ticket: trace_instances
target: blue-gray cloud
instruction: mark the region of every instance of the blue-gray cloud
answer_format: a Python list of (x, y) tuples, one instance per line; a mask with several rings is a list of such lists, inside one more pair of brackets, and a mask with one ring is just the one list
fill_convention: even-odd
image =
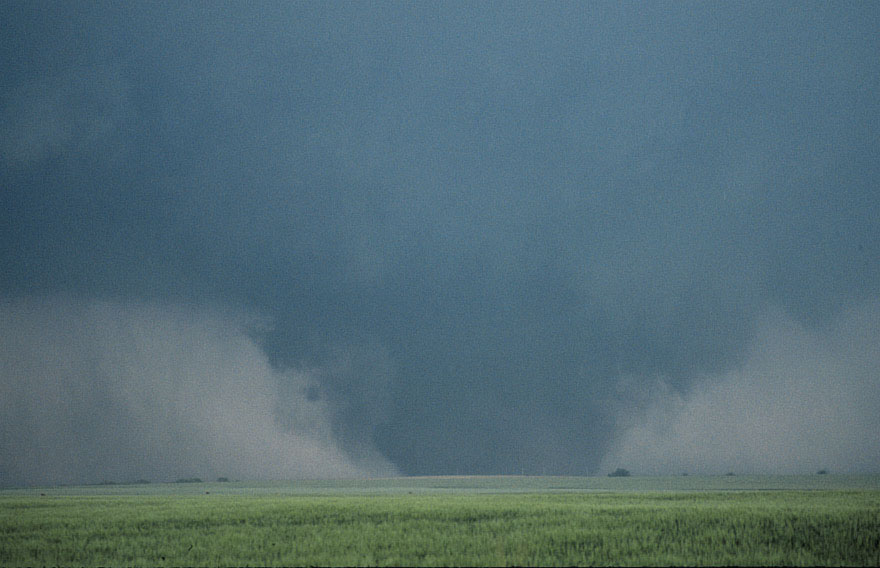
[(803, 326), (820, 326), (850, 304), (880, 296), (880, 204), (878, 197), (880, 48), (876, 35), (880, 11), (871, 5), (708, 5), (681, 7), (656, 4), (346, 5), (266, 3), (261, 5), (3, 6), (0, 98), (0, 259), (0, 293), (7, 298), (59, 293), (91, 298), (233, 306), (266, 314), (275, 324), (258, 339), (274, 368), (325, 369), (315, 395), (334, 404), (333, 426), (343, 447), (376, 447), (405, 473), (535, 471), (549, 466), (561, 474), (596, 470), (619, 422), (606, 403), (622, 377), (663, 377), (681, 394), (743, 363), (761, 314), (776, 305)]

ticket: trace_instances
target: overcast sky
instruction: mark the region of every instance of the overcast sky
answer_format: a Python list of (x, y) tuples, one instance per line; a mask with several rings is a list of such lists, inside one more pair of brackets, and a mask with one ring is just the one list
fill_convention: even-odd
[(614, 3), (10, 2), (0, 8), (0, 485), (189, 477), (295, 478), (407, 474), (603, 474), (620, 466), (641, 473), (879, 471), (880, 455), (880, 6), (874, 2)]

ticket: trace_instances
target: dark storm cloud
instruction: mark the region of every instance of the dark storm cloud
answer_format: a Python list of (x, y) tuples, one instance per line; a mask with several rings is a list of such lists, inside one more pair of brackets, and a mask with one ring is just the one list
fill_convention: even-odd
[(405, 473), (595, 471), (630, 405), (620, 384), (662, 384), (684, 398), (707, 380), (746, 365), (762, 318), (776, 309), (809, 329), (880, 295), (880, 215), (877, 137), (880, 128), (878, 10), (870, 5), (471, 4), (267, 4), (4, 6), (0, 56), (5, 72), (0, 86), (3, 205), (0, 217), (1, 288), (6, 298), (63, 293), (87, 298), (230, 306), (266, 314), (274, 324), (258, 340), (273, 367), (317, 370), (308, 399), (329, 404), (334, 439), (350, 457), (376, 447)]

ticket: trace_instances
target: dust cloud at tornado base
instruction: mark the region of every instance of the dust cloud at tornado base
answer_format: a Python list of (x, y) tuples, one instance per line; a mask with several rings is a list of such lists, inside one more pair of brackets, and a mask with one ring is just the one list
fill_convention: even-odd
[[(245, 313), (183, 305), (108, 301), (82, 301), (59, 297), (22, 299), (0, 303), (0, 371), (2, 402), (2, 485), (137, 480), (172, 480), (185, 477), (263, 479), (384, 476), (399, 473), (373, 446), (346, 452), (337, 438), (333, 401), (319, 396), (320, 370), (282, 371), (272, 367), (254, 337), (266, 321)], [(852, 306), (820, 329), (809, 329), (778, 310), (771, 310), (762, 318), (744, 361), (729, 372), (700, 378), (689, 392), (676, 391), (664, 378), (620, 377), (613, 405), (619, 421), (599, 472), (625, 467), (637, 474), (809, 473), (822, 469), (841, 472), (871, 472), (880, 458), (875, 436), (880, 424), (874, 410), (880, 402), (880, 300)]]
[(331, 406), (309, 394), (317, 371), (279, 371), (271, 367), (265, 354), (249, 334), (262, 322), (248, 315), (179, 305), (41, 298), (0, 302), (0, 482), (4, 485), (138, 480), (171, 481), (182, 478), (290, 479), (324, 477), (359, 477), (395, 474), (396, 468), (370, 448), (362, 448), (354, 459), (339, 447), (333, 432)]
[(621, 410), (617, 433), (600, 469), (609, 472), (621, 466), (641, 474), (695, 473), (700, 474), (749, 473), (802, 474), (820, 471), (874, 473), (880, 460), (880, 417), (877, 413), (880, 395), (880, 301), (874, 300), (851, 307), (818, 329), (809, 329), (780, 310), (770, 310), (760, 321), (751, 346), (742, 363), (725, 373), (700, 378), (689, 392), (674, 391), (660, 376), (652, 380), (622, 377), (620, 383), (621, 400), (630, 400), (628, 408)]

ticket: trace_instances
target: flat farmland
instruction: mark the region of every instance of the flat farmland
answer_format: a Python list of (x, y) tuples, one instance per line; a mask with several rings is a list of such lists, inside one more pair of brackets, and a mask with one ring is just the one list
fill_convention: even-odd
[(609, 478), (587, 477), (440, 477), (252, 483), (190, 483), (65, 487), (0, 491), (0, 566), (46, 565), (226, 566), (241, 565), (737, 565), (880, 565), (880, 476), (821, 476), (754, 476)]

